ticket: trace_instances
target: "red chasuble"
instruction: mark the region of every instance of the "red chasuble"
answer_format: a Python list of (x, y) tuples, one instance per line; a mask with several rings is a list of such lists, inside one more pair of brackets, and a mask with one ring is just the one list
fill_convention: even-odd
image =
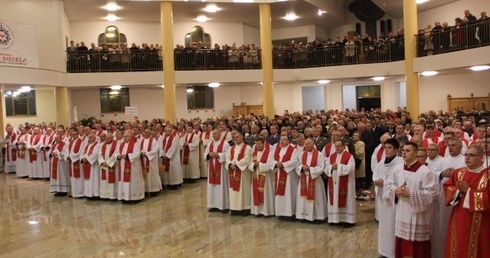
[[(230, 170), (229, 177), (230, 189), (231, 187), (233, 191), (240, 191), (241, 179), (241, 174), (242, 172), (238, 167), (234, 170)], [(239, 154), (238, 153), (237, 161), (239, 161), (244, 158), (245, 154), (245, 150), (247, 145), (246, 143), (243, 143), (243, 145)], [(231, 159), (235, 158), (234, 157), (235, 149), (236, 145), (235, 145), (231, 148), (230, 153)]]
[(378, 150), (376, 158), (378, 163), (381, 162), (382, 156), (384, 152), (384, 145), (381, 145), (380, 149)]
[[(90, 178), (90, 176), (91, 164), (87, 161), (83, 163), (83, 167), (84, 177), (85, 180), (89, 180)], [(88, 156), (92, 155), (93, 154), (93, 150), (97, 143), (95, 142), (90, 145), (88, 145), (85, 147), (84, 154), (88, 154)]]
[[(150, 162), (150, 160), (145, 156), (141, 156), (140, 161), (141, 161), (142, 169), (143, 176), (146, 177), (149, 172)], [(150, 152), (152, 148), (153, 138), (151, 137), (150, 136), (147, 151), (148, 152)], [(145, 137), (140, 143), (140, 151), (143, 151)]]
[[(121, 163), (119, 161), (119, 177), (120, 181), (126, 182), (130, 182), (131, 174), (131, 163), (129, 158), (125, 158), (124, 161), (124, 168), (121, 167)], [(124, 142), (120, 145), (120, 149), (119, 152), (120, 154), (125, 155), (132, 153), (134, 149), (136, 142), (132, 141), (126, 142), (128, 143)], [(122, 154), (123, 151), (126, 144), (128, 144), (128, 146), (127, 150), (125, 154)], [(120, 175), (123, 174), (122, 176)]]
[[(31, 146), (37, 145), (39, 142), (42, 135), (41, 133), (40, 133), (33, 137), (31, 137)], [(29, 159), (30, 163), (35, 162), (37, 158), (38, 152), (34, 150), (30, 151)]]
[(490, 193), (490, 173), (488, 169), (482, 169), (479, 173), (469, 172), (466, 167), (454, 171), (451, 178), (444, 184), (444, 188), (446, 199), (446, 205), (450, 204), (457, 191), (456, 183), (462, 181), (468, 183), (470, 188), (469, 205), (469, 209), (462, 207), (467, 193), (463, 193), (458, 203), (453, 207), (449, 222), (445, 246), (446, 257), (487, 257), (490, 253), (490, 201), (489, 197)]
[[(70, 162), (70, 177), (80, 178), (81, 174), (80, 173), (80, 162), (78, 161), (76, 162)], [(69, 144), (69, 152), (71, 152), (73, 145), (74, 143), (75, 145), (73, 151), (74, 153), (78, 153), (80, 150), (81, 145), (83, 141), (79, 138), (75, 140), (72, 140)]]
[[(58, 156), (53, 156), (51, 167), (51, 178), (55, 179), (56, 181), (58, 174), (58, 168), (59, 156), (57, 155)], [(53, 149), (54, 150), (58, 150), (58, 153), (61, 152), (65, 144), (62, 140), (59, 144), (57, 143), (54, 144)]]
[[(210, 158), (208, 168), (209, 173), (208, 177), (210, 185), (211, 184), (220, 185), (221, 183), (221, 164), (216, 156), (212, 158)], [(217, 153), (222, 153), (225, 140), (223, 137), (220, 142), (217, 149)], [(211, 153), (214, 149), (214, 141), (210, 141), (210, 151)]]
[[(177, 131), (174, 130), (171, 134), (172, 135), (168, 136), (165, 134), (163, 139), (163, 143), (165, 154), (169, 150), (172, 144), (173, 140), (177, 135)], [(164, 167), (164, 172), (169, 172), (170, 164), (170, 159), (168, 158), (163, 158), (163, 162), (162, 163)]]
[[(253, 193), (253, 197), (254, 205), (256, 206), (260, 206), (264, 201), (264, 191), (266, 176), (265, 174), (258, 171), (259, 173), (254, 173), (253, 180), (252, 178)], [(259, 162), (262, 163), (267, 163), (267, 162), (269, 155), (269, 148), (264, 148), (261, 158)], [(256, 149), (253, 154), (253, 162), (257, 161), (257, 155), (258, 151)]]
[[(287, 172), (283, 169), (285, 168), (281, 168), (276, 174), (275, 180), (276, 184), (276, 195), (282, 196), (286, 195), (285, 194), (287, 179)], [(277, 146), (275, 150), (274, 157), (275, 161), (281, 161), (282, 163), (290, 161), (290, 160), (295, 149), (293, 145), (288, 145), (287, 150), (281, 160), (280, 157), (280, 153), (281, 147)]]
[[(339, 176), (339, 194), (338, 207), (341, 208), (346, 208), (348, 189), (348, 181), (349, 183), (348, 175), (343, 175), (345, 176)], [(334, 188), (332, 179), (328, 180), (329, 201), (330, 205), (333, 205), (333, 197), (334, 193), (333, 192)], [(345, 151), (342, 154), (340, 161), (340, 164), (347, 165), (351, 155), (349, 152)], [(329, 157), (331, 164), (335, 164), (338, 153), (336, 152)]]
[[(107, 182), (112, 184), (116, 182), (115, 171), (115, 167), (102, 167), (101, 172), (101, 179), (103, 180), (107, 180), (109, 181)], [(117, 142), (116, 141), (112, 141), (110, 148), (109, 155), (109, 157), (112, 157), (115, 151), (117, 144)], [(107, 145), (110, 145), (105, 143), (104, 143), (102, 147), (102, 155), (104, 156), (106, 152)]]
[[(308, 184), (307, 183), (307, 177), (305, 172), (301, 173), (300, 182), (300, 196), (305, 197), (310, 201), (314, 201), (315, 199), (315, 182), (310, 173)], [(307, 163), (308, 151), (304, 151), (302, 157), (302, 164), (304, 165), (308, 165), (309, 167), (313, 167), (317, 166), (318, 160), (318, 154), (319, 154), (318, 150), (314, 149), (312, 152), (312, 158), (309, 165)]]
[[(190, 149), (189, 145), (188, 145), (184, 147), (183, 154), (183, 165), (188, 165), (189, 161)], [(195, 133), (191, 133), (190, 138), (185, 141), (189, 144), (192, 143), (193, 138), (194, 134)], [(188, 134), (187, 133), (186, 138), (188, 138)]]
[[(6, 161), (16, 161), (17, 157), (17, 150), (16, 148), (12, 148), (11, 153), (7, 148), (6, 152)], [(17, 136), (15, 133), (12, 133), (10, 141), (11, 143), (14, 142)]]

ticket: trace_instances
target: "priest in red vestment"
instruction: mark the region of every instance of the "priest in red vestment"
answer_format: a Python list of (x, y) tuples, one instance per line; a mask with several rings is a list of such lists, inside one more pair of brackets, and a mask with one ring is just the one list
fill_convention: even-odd
[(444, 185), (446, 204), (453, 207), (448, 226), (445, 247), (445, 257), (487, 257), (490, 253), (490, 177), (490, 171), (482, 165), (482, 160), (484, 153), (482, 146), (470, 145), (467, 150), (465, 156), (465, 161), (466, 167), (461, 168), (454, 171), (450, 179)]

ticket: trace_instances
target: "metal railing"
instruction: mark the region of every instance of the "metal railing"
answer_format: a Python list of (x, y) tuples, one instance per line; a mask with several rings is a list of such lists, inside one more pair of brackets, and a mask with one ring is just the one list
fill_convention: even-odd
[(486, 19), (484, 20), (478, 20), (469, 24), (464, 24), (460, 26), (444, 27), (433, 29), (430, 31), (421, 32), (416, 36), (418, 44), (417, 56), (419, 57), (431, 55), (435, 55), (449, 52), (462, 50), (490, 45), (490, 19)]
[(72, 73), (84, 73), (107, 72), (123, 72), (146, 71), (162, 71), (162, 60), (160, 51), (131, 51), (127, 50), (123, 51), (110, 51), (102, 50), (100, 51), (76, 52), (67, 51), (67, 72)]

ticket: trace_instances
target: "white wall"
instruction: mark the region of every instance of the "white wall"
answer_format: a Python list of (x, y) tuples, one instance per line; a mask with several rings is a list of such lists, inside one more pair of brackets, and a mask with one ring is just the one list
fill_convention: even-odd
[(4, 111), (3, 116), (5, 117), (4, 124), (10, 123), (12, 125), (16, 127), (21, 123), (29, 122), (30, 123), (52, 122), (56, 122), (56, 105), (54, 92), (54, 88), (48, 88), (44, 89), (39, 89), (35, 91), (36, 99), (36, 116), (24, 116), (6, 117), (5, 101), (3, 99), (3, 109)]
[(250, 26), (243, 24), (243, 43), (252, 44), (254, 44), (260, 46), (260, 29), (255, 27)]
[(20, 23), (34, 25), (36, 32), (37, 49), (39, 60), (40, 68), (61, 71), (65, 71), (65, 40), (62, 33), (64, 10), (62, 1), (54, 0), (47, 0), (43, 1), (35, 0), (13, 1), (7, 1), (3, 0), (0, 5), (0, 15), (1, 19), (15, 21)]
[(490, 81), (490, 71), (484, 71), (482, 72), (450, 73), (429, 77), (420, 77), (420, 85), (419, 94), (420, 108), (421, 112), (429, 110), (447, 110), (447, 102), (446, 98), (447, 94), (451, 94), (453, 98), (462, 97), (469, 97), (472, 92), (475, 97), (484, 96), (488, 96), (490, 93), (490, 88), (488, 85), (488, 81)]
[(319, 110), (324, 110), (325, 108), (325, 91), (324, 86), (305, 86), (307, 87), (302, 87), (302, 96), (303, 106), (302, 110), (308, 110), (310, 109), (314, 111)]
[(303, 37), (307, 37), (308, 41), (308, 42), (312, 41), (316, 39), (316, 26), (314, 25), (306, 25), (304, 26), (300, 26), (283, 28), (273, 29), (272, 32), (272, 40), (276, 40), (294, 38)]
[(456, 17), (464, 18), (464, 10), (471, 10), (469, 11), (479, 19), (481, 11), (487, 11), (487, 13), (490, 11), (489, 6), (489, 2), (486, 0), (459, 0), (442, 6), (422, 12), (418, 13), (418, 27), (423, 28), (429, 24), (434, 27), (434, 21), (447, 22), (450, 26), (454, 25), (454, 21)]
[(351, 109), (357, 110), (357, 100), (356, 85), (343, 85), (342, 88), (342, 97), (343, 103), (342, 110)]

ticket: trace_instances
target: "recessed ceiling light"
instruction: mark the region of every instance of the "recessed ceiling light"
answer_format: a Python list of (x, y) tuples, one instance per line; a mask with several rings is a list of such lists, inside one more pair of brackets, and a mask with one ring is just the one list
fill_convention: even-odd
[(35, 225), (39, 223), (40, 222), (32, 220), (27, 222), (31, 225)]
[(220, 86), (220, 83), (216, 82), (211, 82), (213, 83), (209, 83), (208, 86), (214, 88), (216, 88)]
[(322, 15), (327, 13), (328, 12), (320, 9), (319, 9), (317, 13), (319, 16), (323, 16)]
[(203, 10), (206, 12), (210, 13), (214, 13), (222, 9), (220, 8), (215, 4), (210, 4), (206, 6)]
[(24, 93), (29, 92), (31, 91), (31, 87), (29, 86), (23, 86), (17, 91), (20, 93)]
[(474, 66), (470, 68), (473, 71), (482, 71), (490, 69), (490, 66), (488, 65), (481, 65), (477, 66)]
[(163, 83), (162, 85), (161, 83), (160, 88), (164, 89), (165, 87)]
[(233, 0), (233, 2), (238, 3), (252, 3), (255, 1), (253, 0)]
[(417, 5), (418, 4), (420, 4), (430, 1), (428, 0), (416, 0)]
[(110, 89), (116, 91), (118, 91), (122, 89), (122, 86), (120, 85), (114, 85), (110, 86)]
[(438, 74), (438, 72), (436, 71), (425, 71), (421, 72), (421, 75), (426, 76), (434, 76)]
[(379, 77), (375, 77), (371, 78), (372, 80), (377, 81), (381, 81), (385, 80), (385, 77), (377, 76)]
[(298, 16), (294, 13), (289, 13), (287, 14), (282, 18), (289, 21), (293, 21), (299, 18), (299, 16)]
[(103, 18), (106, 20), (112, 22), (119, 20), (120, 18), (118, 17), (114, 14), (109, 14), (105, 17)]
[(199, 15), (198, 17), (193, 20), (195, 20), (199, 22), (205, 22), (209, 20), (209, 18), (205, 15)]
[(317, 82), (320, 84), (326, 84), (330, 83), (330, 80), (318, 80)]
[(187, 88), (186, 91), (188, 93), (193, 93), (194, 91), (194, 89), (192, 88)]
[(109, 3), (108, 3), (104, 6), (102, 8), (107, 10), (108, 11), (116, 11), (122, 8), (116, 4), (117, 3), (111, 2)]

